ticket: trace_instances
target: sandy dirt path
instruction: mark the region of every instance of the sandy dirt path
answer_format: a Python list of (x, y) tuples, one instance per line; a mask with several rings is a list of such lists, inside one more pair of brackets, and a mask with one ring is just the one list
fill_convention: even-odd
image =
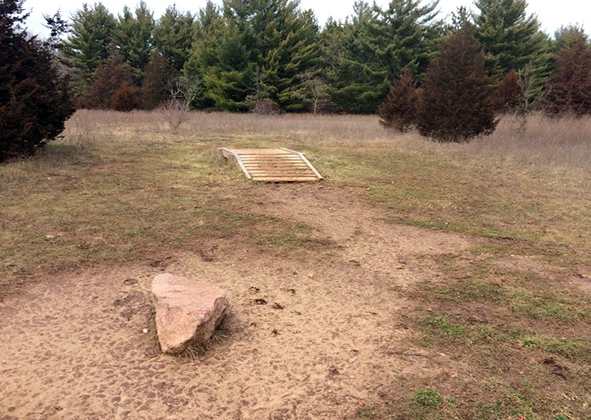
[[(195, 254), (157, 256), (158, 262), (98, 268), (48, 278), (0, 304), (0, 335), (4, 343), (0, 358), (0, 420), (27, 419), (202, 419), (352, 419), (359, 404), (379, 397), (402, 377), (430, 377), (435, 381), (452, 374), (447, 356), (412, 349), (403, 314), (413, 305), (401, 297), (405, 287), (435, 274), (420, 263), (420, 255), (463, 250), (471, 245), (470, 240), (458, 235), (384, 223), (374, 210), (359, 203), (352, 192), (316, 185), (261, 185), (254, 190), (266, 213), (307, 223), (340, 245), (329, 257), (323, 254), (305, 259), (297, 254), (281, 256), (257, 250), (244, 243), (219, 242), (205, 245), (215, 250), (210, 262)], [(152, 308), (149, 292), (152, 276), (165, 271), (214, 283), (227, 290), (232, 307), (223, 325), (225, 333), (217, 337), (204, 355), (191, 359), (160, 355), (151, 325)], [(258, 305), (254, 299), (264, 299), (268, 304)], [(453, 369), (463, 368), (456, 362)]]

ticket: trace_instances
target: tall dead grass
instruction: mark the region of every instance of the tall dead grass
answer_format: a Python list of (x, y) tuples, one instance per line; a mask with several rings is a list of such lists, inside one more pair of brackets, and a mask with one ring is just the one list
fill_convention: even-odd
[[(591, 118), (577, 119), (573, 118), (551, 119), (541, 115), (529, 116), (524, 134), (519, 129), (520, 123), (517, 118), (508, 115), (502, 118), (496, 131), (490, 136), (479, 138), (467, 144), (444, 144), (431, 142), (414, 132), (400, 134), (381, 128), (377, 116), (345, 115), (309, 115), (305, 114), (267, 115), (191, 112), (185, 124), (175, 131), (170, 130), (165, 118), (158, 112), (143, 112), (121, 113), (110, 111), (83, 111), (77, 112), (67, 125), (64, 143), (79, 147), (91, 146), (108, 141), (137, 142), (138, 147), (154, 142), (176, 142), (193, 138), (216, 140), (222, 147), (225, 139), (240, 140), (246, 145), (259, 145), (263, 142), (296, 142), (303, 146), (354, 147), (403, 148), (410, 152), (443, 153), (470, 160), (484, 161), (528, 167), (550, 165), (580, 172), (591, 172)], [(113, 133), (111, 137), (104, 135), (109, 132)]]
[(579, 119), (566, 117), (560, 119), (548, 118), (542, 115), (533, 115), (528, 118), (525, 133), (521, 134), (518, 129), (520, 123), (516, 117), (508, 116), (502, 118), (498, 127), (494, 134), (489, 137), (476, 140), (466, 148), (469, 152), (512, 161), (525, 165), (555, 165), (578, 170), (591, 170), (591, 118), (583, 118)]

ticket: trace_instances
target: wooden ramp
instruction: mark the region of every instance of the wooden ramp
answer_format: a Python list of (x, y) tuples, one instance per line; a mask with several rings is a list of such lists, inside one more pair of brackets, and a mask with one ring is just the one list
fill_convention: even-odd
[(236, 163), (242, 170), (248, 179), (255, 181), (278, 182), (290, 182), (317, 181), (323, 178), (320, 174), (311, 164), (302, 153), (283, 148), (281, 149), (232, 149), (220, 148), (220, 153), (230, 162)]

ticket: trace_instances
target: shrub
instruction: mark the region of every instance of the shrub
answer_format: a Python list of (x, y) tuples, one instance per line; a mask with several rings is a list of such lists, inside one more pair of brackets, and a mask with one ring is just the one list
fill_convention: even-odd
[(417, 84), (413, 79), (411, 74), (408, 70), (398, 79), (394, 80), (392, 88), (385, 100), (379, 107), (380, 124), (386, 128), (392, 128), (400, 132), (405, 132), (415, 124), (416, 120), (416, 105), (418, 97)]
[(464, 24), (462, 28), (448, 37), (441, 47), (440, 56), (431, 63), (428, 69), (425, 82), (421, 90), (417, 112), (417, 125), (421, 134), (446, 142), (456, 142), (465, 141), (476, 136), (492, 133), (496, 126), (490, 86), (482, 48), (473, 36), (474, 30), (470, 24)]
[(253, 108), (251, 108), (251, 112), (256, 114), (263, 115), (277, 115), (281, 113), (281, 111), (277, 103), (270, 99), (266, 98), (261, 98), (255, 101)]
[(42, 43), (34, 37), (30, 37), (19, 26), (28, 15), (23, 14), (22, 0), (5, 0), (0, 3), (0, 161), (21, 156), (32, 155), (48, 141), (55, 139), (63, 130), (65, 122), (75, 111), (68, 85), (68, 80), (61, 76), (53, 60), (53, 54), (49, 43)]
[(522, 84), (518, 73), (514, 70), (507, 73), (495, 91), (492, 99), (495, 112), (500, 113), (519, 113), (523, 111), (524, 93)]
[(96, 109), (113, 109), (113, 99), (116, 92), (124, 85), (133, 86), (133, 73), (131, 67), (124, 62), (120, 53), (115, 50), (110, 56), (98, 69), (86, 89), (81, 103), (85, 108)]
[(112, 99), (112, 109), (123, 112), (129, 112), (137, 108), (137, 102), (136, 98), (137, 94), (137, 89), (125, 83), (126, 84), (121, 85), (117, 91), (113, 94)]

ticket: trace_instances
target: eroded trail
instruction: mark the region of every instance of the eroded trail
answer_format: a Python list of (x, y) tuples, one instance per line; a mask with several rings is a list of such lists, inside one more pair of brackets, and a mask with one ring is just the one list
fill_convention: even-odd
[[(0, 419), (335, 419), (352, 418), (359, 403), (377, 397), (401, 376), (434, 377), (449, 375), (447, 356), (411, 349), (402, 314), (413, 304), (402, 299), (403, 289), (433, 273), (420, 264), (419, 255), (458, 251), (471, 246), (470, 240), (456, 235), (385, 223), (374, 210), (360, 204), (351, 192), (319, 185), (260, 185), (255, 191), (265, 213), (313, 225), (321, 236), (333, 239), (341, 246), (330, 253), (309, 257), (269, 254), (243, 243), (220, 242), (206, 245), (215, 250), (207, 261), (199, 254), (159, 256), (157, 262), (87, 270), (47, 279), (0, 304), (0, 332), (5, 344), (0, 356)], [(144, 327), (152, 330), (149, 288), (152, 277), (163, 270), (217, 284), (228, 291), (232, 308), (224, 324), (225, 333), (216, 338), (206, 354), (191, 360), (159, 355), (153, 332), (143, 333)], [(257, 304), (254, 299), (264, 299), (267, 304)]]

